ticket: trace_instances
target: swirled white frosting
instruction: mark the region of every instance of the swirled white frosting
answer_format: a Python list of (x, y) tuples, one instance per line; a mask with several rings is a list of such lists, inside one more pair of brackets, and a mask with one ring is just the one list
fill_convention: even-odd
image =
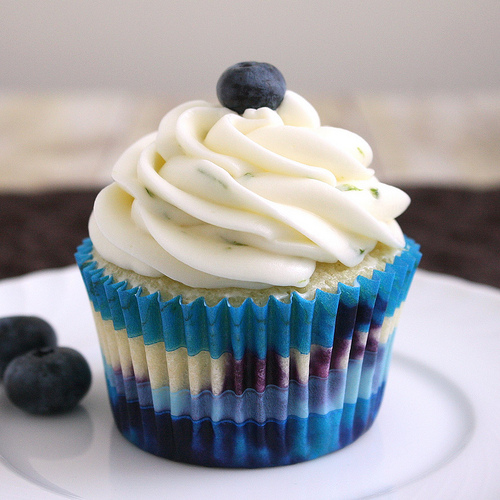
[(164, 275), (192, 287), (212, 288), (229, 287), (260, 288), (285, 285), (301, 287), (306, 285), (318, 262), (340, 262), (348, 266), (358, 265), (378, 242), (397, 248), (404, 246), (404, 237), (395, 219), (409, 206), (409, 197), (399, 189), (379, 182), (369, 167), (372, 160), (372, 149), (361, 137), (344, 129), (322, 126), (315, 110), (308, 101), (288, 90), (283, 101), (276, 112), (268, 108), (248, 109), (241, 116), (226, 108), (201, 101), (188, 102), (174, 109), (163, 118), (158, 131), (139, 140), (122, 155), (113, 169), (114, 183), (103, 189), (96, 200), (89, 226), (90, 236), (97, 251), (108, 261), (145, 276), (158, 277)]

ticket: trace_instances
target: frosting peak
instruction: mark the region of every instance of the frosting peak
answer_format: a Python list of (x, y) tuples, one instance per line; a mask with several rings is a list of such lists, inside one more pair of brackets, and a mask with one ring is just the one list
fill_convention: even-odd
[(113, 170), (114, 182), (98, 195), (90, 224), (90, 235), (96, 248), (104, 258), (120, 266), (147, 276), (168, 276), (189, 286), (207, 288), (232, 287), (263, 288), (278, 285), (306, 286), (317, 262), (341, 262), (347, 266), (355, 266), (380, 242), (392, 247), (404, 247), (404, 237), (395, 219), (408, 207), (409, 197), (399, 189), (379, 182), (370, 168), (372, 149), (361, 137), (344, 129), (321, 126), (319, 116), (311, 104), (297, 94), (287, 91), (281, 104), (275, 111), (269, 108), (248, 109), (239, 115), (222, 106), (200, 101), (188, 102), (170, 111), (161, 122), (157, 133), (144, 137), (129, 148), (118, 161)]

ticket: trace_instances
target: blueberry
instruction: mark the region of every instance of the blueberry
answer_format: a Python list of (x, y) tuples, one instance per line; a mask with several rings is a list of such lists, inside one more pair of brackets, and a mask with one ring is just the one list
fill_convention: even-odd
[(284, 78), (280, 71), (272, 65), (267, 63), (251, 62), (240, 62), (226, 69), (220, 77), (217, 84), (217, 95), (219, 100), (222, 105), (240, 114), (249, 108), (257, 109), (262, 107), (266, 107), (276, 110), (281, 103), (284, 97), (286, 89), (286, 83)]
[(56, 346), (57, 342), (56, 334), (51, 326), (41, 318), (32, 316), (12, 316), (8, 317), (0, 318), (0, 381), (2, 378), (7, 364), (14, 358), (35, 348), (50, 347)]
[(91, 374), (89, 366), (84, 357), (76, 350), (66, 347), (48, 347), (33, 350), (15, 358), (8, 365), (4, 374), (4, 384), (7, 397), (18, 407), (30, 413), (45, 415), (65, 412), (74, 408), (87, 392), (91, 383)]

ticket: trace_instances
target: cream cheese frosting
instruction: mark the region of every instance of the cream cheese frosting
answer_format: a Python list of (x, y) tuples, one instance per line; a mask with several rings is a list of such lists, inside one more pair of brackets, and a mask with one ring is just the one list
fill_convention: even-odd
[(319, 262), (332, 263), (339, 261), (347, 267), (357, 266), (379, 241), (392, 248), (404, 247), (404, 236), (395, 219), (409, 206), (410, 198), (398, 188), (379, 182), (371, 168), (372, 150), (365, 140), (356, 134), (344, 129), (321, 125), (319, 117), (312, 105), (299, 95), (288, 90), (281, 104), (275, 111), (268, 108), (248, 109), (241, 115), (221, 106), (201, 101), (188, 102), (173, 109), (161, 121), (158, 131), (137, 141), (118, 160), (113, 170), (113, 183), (102, 190), (97, 197), (89, 225), (90, 236), (96, 249), (107, 261), (145, 276), (158, 277), (163, 275), (192, 287), (203, 288), (239, 287), (256, 289), (277, 286), (305, 287)]

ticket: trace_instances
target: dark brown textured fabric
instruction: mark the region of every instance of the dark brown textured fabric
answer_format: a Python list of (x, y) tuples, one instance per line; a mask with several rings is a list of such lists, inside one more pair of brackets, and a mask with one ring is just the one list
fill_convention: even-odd
[(78, 244), (87, 234), (88, 219), (91, 212), (96, 191), (59, 191), (32, 195), (12, 194), (0, 195), (0, 278), (10, 277), (41, 269), (65, 266), (74, 263), (73, 255)]
[(500, 189), (484, 191), (457, 189), (427, 188), (404, 188), (411, 197), (412, 202), (409, 208), (398, 220), (405, 232), (421, 244), (423, 256), (421, 267), (428, 270), (454, 275), (473, 281), (500, 287)]
[[(423, 257), (421, 267), (428, 270), (455, 275), (474, 281), (500, 287), (500, 190), (481, 191), (435, 188), (405, 188), (413, 200), (410, 208), (398, 219), (405, 232), (422, 245)], [(87, 224), (97, 190), (82, 191), (60, 191), (32, 195), (10, 194), (0, 195), (0, 278), (20, 275), (31, 271), (74, 264), (73, 255), (76, 247), (87, 234)]]

